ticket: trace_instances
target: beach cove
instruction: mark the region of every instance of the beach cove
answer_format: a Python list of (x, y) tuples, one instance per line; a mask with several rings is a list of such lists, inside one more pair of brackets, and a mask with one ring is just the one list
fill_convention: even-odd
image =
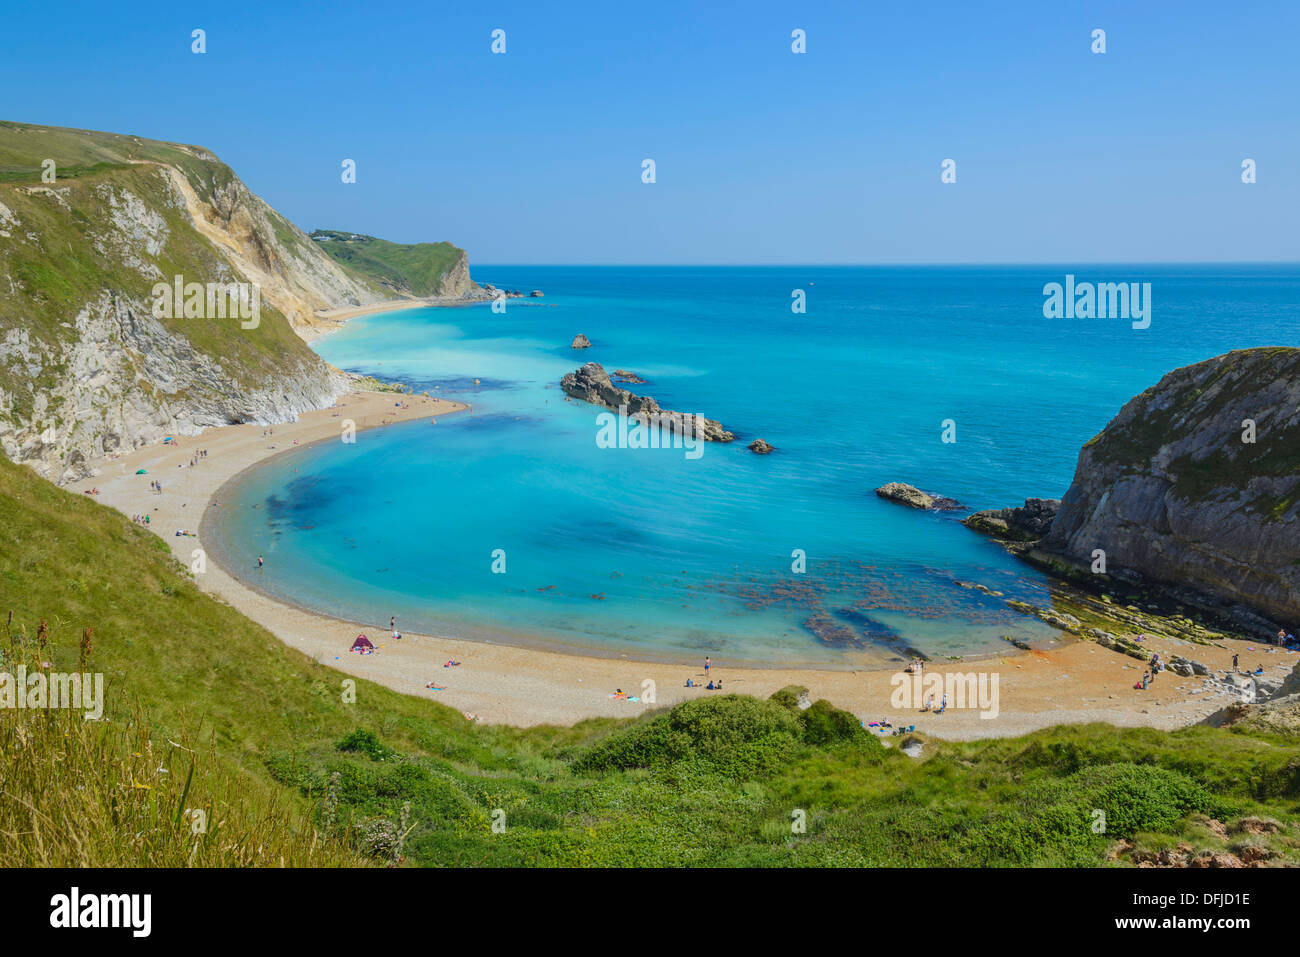
[[(347, 675), (366, 678), (402, 692), (441, 701), (480, 721), (525, 726), (540, 723), (571, 724), (590, 717), (626, 717), (714, 692), (684, 686), (687, 678), (704, 679), (703, 660), (639, 661), (630, 655), (605, 657), (404, 632), (399, 642), (387, 635), (387, 620), (356, 621), (310, 611), (268, 596), (256, 587), (256, 565), (225, 568), (209, 552), (205, 571), (195, 576), (200, 586), (268, 629), (285, 644)], [(736, 666), (716, 654), (709, 675), (723, 680), (725, 691), (764, 697), (785, 686), (800, 685), (869, 721), (882, 719), (948, 739), (1013, 736), (1056, 724), (1102, 721), (1117, 725), (1174, 728), (1193, 723), (1229, 703), (1221, 696), (1199, 693), (1200, 682), (1166, 674), (1146, 693), (1131, 688), (1142, 669), (1138, 662), (1089, 642), (1068, 641), (1054, 648), (961, 662), (933, 661), (927, 674), (993, 672), (1000, 676), (998, 717), (984, 720), (977, 709), (954, 709), (939, 716), (889, 705), (898, 665), (858, 670)], [(468, 414), (462, 405), (444, 400), (382, 393), (353, 393), (339, 400), (338, 407), (306, 413), (297, 422), (274, 427), (272, 436), (260, 425), (228, 426), (97, 462), (99, 499), (128, 515), (150, 514), (150, 526), (188, 568), (194, 561), (193, 550), (203, 546), (212, 512), (225, 506), (222, 489), (246, 471), (280, 457), (285, 462), (319, 442), (339, 441), (341, 417), (355, 420), (359, 443), (376, 430), (430, 426), (430, 418)], [(1275, 678), (1290, 672), (1295, 656), (1254, 643), (1229, 641), (1221, 647), (1194, 646), (1177, 639), (1153, 639), (1148, 647), (1167, 659), (1176, 653), (1195, 657), (1217, 670), (1227, 668), (1235, 651), (1253, 666), (1255, 656)], [(360, 632), (371, 636), (379, 650), (371, 656), (349, 655), (348, 648)], [(655, 703), (611, 698), (617, 688), (639, 698), (653, 681)], [(198, 448), (208, 452), (194, 468), (187, 464)], [(163, 494), (150, 491), (151, 478), (163, 482)], [(180, 528), (198, 532), (198, 539), (174, 534)], [(443, 667), (451, 659), (462, 663), (453, 669)]]

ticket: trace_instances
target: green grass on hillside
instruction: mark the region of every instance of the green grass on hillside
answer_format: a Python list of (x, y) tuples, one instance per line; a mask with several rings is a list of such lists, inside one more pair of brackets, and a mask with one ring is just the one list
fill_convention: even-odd
[[(198, 588), (158, 538), (97, 502), (47, 484), (24, 468), (0, 460), (0, 620), (13, 611), (6, 667), (19, 655), (50, 661), (56, 670), (77, 670), (85, 628), (94, 628), (88, 669), (106, 674), (106, 722), (41, 731), (23, 723), (51, 720), (41, 713), (0, 709), (4, 811), (0, 813), (0, 863), (176, 863), (327, 864), (361, 861), (431, 865), (946, 865), (1101, 865), (1117, 838), (1154, 853), (1184, 841), (1195, 849), (1235, 850), (1289, 863), (1299, 859), (1300, 742), (1290, 737), (1196, 727), (1173, 733), (1097, 725), (1055, 728), (1016, 739), (952, 744), (929, 741), (918, 761), (866, 734), (854, 718), (824, 702), (799, 712), (791, 690), (764, 701), (736, 695), (705, 698), (634, 720), (591, 720), (570, 728), (479, 726), (449, 708), (357, 680), (355, 704), (342, 700), (343, 675), (310, 660)], [(207, 808), (224, 838), (198, 842), (179, 813)], [(1249, 816), (1277, 821), (1277, 830), (1255, 835), (1240, 822)], [(1107, 833), (1093, 833), (1096, 810), (1106, 813)]]
[(333, 258), (354, 272), (381, 285), (396, 294), (424, 297), (442, 295), (444, 278), (464, 255), (462, 250), (448, 242), (410, 244), (399, 244), (369, 236), (331, 230), (317, 230), (309, 234), (318, 246)]

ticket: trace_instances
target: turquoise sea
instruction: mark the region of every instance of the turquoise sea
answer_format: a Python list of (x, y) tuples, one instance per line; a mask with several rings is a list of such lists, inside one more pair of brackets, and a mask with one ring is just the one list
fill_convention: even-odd
[[(252, 471), (227, 491), (206, 532), (226, 564), (273, 595), (347, 619), (385, 625), (392, 614), (404, 630), (652, 658), (702, 657), (731, 662), (852, 666), (917, 648), (931, 655), (999, 652), (1004, 634), (1046, 639), (1048, 630), (954, 580), (970, 581), (1038, 604), (1047, 600), (1045, 580), (958, 523), (964, 513), (920, 513), (876, 499), (874, 487), (898, 480), (955, 498), (973, 509), (1019, 504), (1028, 496), (1061, 497), (1070, 482), (1079, 448), (1133, 396), (1176, 367), (1247, 346), (1300, 345), (1300, 267), (1136, 265), (1073, 267), (473, 267), (476, 281), (546, 293), (543, 299), (511, 299), (503, 316), (484, 305), (403, 311), (358, 318), (316, 347), (333, 364), (472, 403), (474, 412), (358, 433), (355, 445), (332, 441), (287, 453)], [(587, 360), (636, 372), (649, 384), (629, 386), (671, 408), (716, 418), (739, 436), (731, 445), (707, 444), (698, 460), (676, 450), (598, 448), (598, 408), (565, 400), (558, 379)], [(1152, 323), (1142, 331), (1119, 319), (1044, 319), (1044, 286), (1069, 272), (1080, 282), (1151, 282)], [(769, 457), (745, 449), (756, 436), (777, 446)], [(806, 290), (807, 313), (790, 310), (795, 289)], [(582, 332), (594, 347), (576, 352), (568, 344)], [(792, 572), (796, 549), (806, 554), (806, 572)], [(948, 419), (956, 425), (956, 442), (940, 441)], [(492, 572), (497, 549), (505, 551), (505, 573)], [(264, 573), (252, 574), (259, 552), (268, 560)]]

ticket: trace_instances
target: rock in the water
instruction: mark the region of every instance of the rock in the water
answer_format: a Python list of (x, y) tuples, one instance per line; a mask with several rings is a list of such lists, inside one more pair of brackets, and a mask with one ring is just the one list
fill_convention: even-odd
[(657, 426), (685, 436), (693, 435), (705, 441), (729, 443), (735, 439), (735, 434), (725, 430), (719, 422), (702, 416), (662, 409), (652, 396), (639, 396), (614, 384), (608, 374), (599, 363), (589, 362), (573, 372), (567, 373), (561, 380), (562, 390), (569, 396), (616, 411), (622, 410), (630, 417), (638, 417), (652, 427)]
[(913, 508), (925, 510), (959, 510), (963, 507), (953, 499), (932, 495), (906, 483), (891, 482), (874, 490), (878, 496)]
[(535, 289), (530, 292), (530, 297), (537, 298), (544, 297), (544, 293), (540, 290)]
[(588, 348), (591, 347), (591, 341), (583, 334), (579, 334), (571, 341), (571, 348), (576, 349)]
[(759, 454), (770, 454), (775, 448), (763, 439), (757, 439), (748, 445), (748, 449)]
[(645, 384), (647, 380), (630, 371), (622, 369), (616, 369), (612, 375), (614, 379), (620, 382), (631, 384)]
[(1089, 564), (1095, 549), (1105, 550), (1111, 570), (1130, 570), (1150, 581), (1183, 585), (1264, 616), (1250, 627), (1264, 637), (1270, 618), (1285, 622), (1300, 620), (1300, 348), (1269, 347), (1237, 351), (1174, 371), (1125, 405), (1104, 430), (1081, 449), (1073, 482), (1041, 547)]
[(972, 529), (995, 538), (1014, 541), (1037, 541), (1043, 538), (1049, 530), (1060, 505), (1060, 500), (1032, 498), (1027, 499), (1024, 506), (1019, 507), (985, 510), (974, 513), (963, 520), (963, 524)]

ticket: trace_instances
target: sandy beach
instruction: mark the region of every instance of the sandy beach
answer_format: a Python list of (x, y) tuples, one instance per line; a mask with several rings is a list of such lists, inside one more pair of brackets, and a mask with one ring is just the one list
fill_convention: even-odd
[(423, 299), (399, 299), (366, 306), (344, 307), (328, 310), (318, 310), (313, 314), (317, 324), (296, 330), (307, 342), (312, 342), (337, 330), (348, 320), (364, 315), (416, 308), (441, 307), (468, 305), (488, 301), (484, 299), (449, 298), (434, 297)]
[[(525, 726), (540, 723), (568, 724), (594, 716), (634, 716), (647, 707), (668, 705), (714, 692), (684, 687), (686, 679), (704, 680), (703, 659), (673, 664), (640, 662), (629, 658), (604, 658), (411, 634), (392, 641), (386, 621), (348, 622), (285, 605), (244, 584), (210, 558), (198, 584), (267, 628), (286, 644), (339, 671), (448, 704), (481, 720)], [(967, 662), (931, 662), (925, 673), (982, 672), (999, 676), (999, 715), (983, 719), (977, 709), (950, 709), (942, 715), (889, 707), (893, 671), (848, 671), (734, 667), (715, 659), (708, 676), (722, 679), (724, 690), (763, 696), (790, 684), (808, 686), (814, 699), (823, 697), (869, 721), (882, 718), (948, 739), (1008, 736), (1055, 724), (1100, 721), (1126, 726), (1145, 725), (1168, 729), (1190, 724), (1228, 703), (1227, 698), (1200, 691), (1202, 680), (1165, 673), (1145, 692), (1132, 689), (1142, 672), (1139, 661), (1082, 640), (1051, 649)], [(418, 396), (399, 398), (391, 393), (352, 393), (339, 400), (337, 408), (314, 411), (265, 435), (263, 425), (228, 426), (94, 463), (101, 474), (83, 485), (99, 487), (99, 499), (128, 515), (150, 514), (150, 526), (188, 567), (194, 548), (202, 547), (205, 515), (220, 506), (219, 489), (242, 471), (286, 451), (340, 435), (342, 418), (353, 418), (359, 432), (396, 422), (470, 412), (455, 402)], [(1221, 670), (1229, 666), (1233, 651), (1239, 651), (1243, 668), (1263, 664), (1269, 675), (1283, 676), (1297, 660), (1294, 654), (1256, 643), (1231, 641), (1222, 648), (1194, 645), (1175, 639), (1152, 639), (1148, 645), (1164, 657), (1179, 653)], [(617, 688), (640, 697), (647, 680), (655, 682), (655, 705), (610, 698)], [(347, 651), (358, 632), (373, 636), (380, 650), (366, 657)], [(198, 448), (209, 452), (194, 468), (187, 465)], [(150, 491), (150, 479), (163, 481), (163, 494)], [(178, 529), (198, 532), (199, 538), (174, 536)], [(449, 658), (463, 663), (457, 668), (442, 667)], [(446, 690), (425, 689), (430, 680)]]

